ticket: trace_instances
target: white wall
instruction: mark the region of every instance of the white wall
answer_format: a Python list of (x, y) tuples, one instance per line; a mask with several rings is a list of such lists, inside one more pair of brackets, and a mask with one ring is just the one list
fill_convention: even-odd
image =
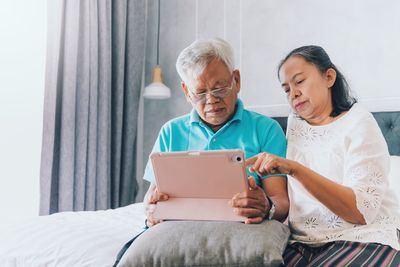
[[(365, 104), (370, 111), (391, 111), (400, 109), (400, 90), (396, 87), (400, 58), (400, 17), (397, 13), (400, 9), (400, 0), (387, 0), (383, 2), (374, 0), (347, 0), (327, 1), (303, 0), (299, 1), (285, 0), (194, 0), (190, 1), (172, 0), (161, 0), (162, 13), (161, 40), (162, 45), (160, 49), (161, 63), (167, 66), (166, 79), (173, 82), (167, 86), (174, 88), (179, 87), (179, 79), (173, 66), (180, 49), (188, 45), (196, 38), (223, 37), (231, 43), (236, 53), (236, 64), (242, 73), (242, 88), (241, 97), (247, 107), (257, 110), (272, 116), (287, 115), (288, 111), (285, 97), (277, 79), (276, 68), (280, 60), (291, 50), (302, 45), (315, 44), (325, 48), (332, 60), (343, 72), (361, 102)], [(171, 109), (180, 111), (186, 110), (173, 105)]]
[(0, 225), (35, 216), (38, 214), (39, 200), (39, 179), (42, 127), (42, 121), (44, 90), (46, 35), (46, 0), (16, 0), (8, 1), (0, 1), (0, 212), (1, 216)]
[(323, 47), (330, 56), (332, 61), (344, 74), (359, 100), (371, 111), (387, 111), (400, 110), (400, 90), (396, 87), (400, 60), (400, 17), (397, 13), (400, 9), (400, 2), (396, 0), (388, 0), (383, 3), (375, 0), (360, 0), (314, 1), (310, 0), (294, 1), (285, 0), (279, 1), (265, 1), (252, 0), (242, 1), (241, 10), (241, 36), (242, 44), (240, 48), (243, 83), (245, 87), (242, 97), (246, 104), (272, 116), (285, 115), (286, 100), (280, 88), (276, 73), (277, 64), (290, 50), (303, 45), (315, 44)]
[(400, 9), (400, 2), (396, 0), (388, 0), (384, 3), (373, 0), (353, 0), (321, 1), (305, 0), (299, 1), (283, 0), (279, 1), (269, 0), (221, 0), (216, 2), (198, 1), (197, 8), (197, 36), (202, 37), (220, 36), (231, 42), (237, 54), (237, 66), (241, 69), (243, 90), (241, 96), (247, 107), (272, 116), (286, 116), (289, 109), (277, 79), (276, 68), (280, 60), (290, 51), (298, 46), (313, 44), (322, 46), (328, 53), (333, 61), (343, 72), (360, 101), (371, 111), (391, 111), (400, 109), (400, 90), (394, 86), (397, 82), (400, 58), (400, 18), (397, 14)]

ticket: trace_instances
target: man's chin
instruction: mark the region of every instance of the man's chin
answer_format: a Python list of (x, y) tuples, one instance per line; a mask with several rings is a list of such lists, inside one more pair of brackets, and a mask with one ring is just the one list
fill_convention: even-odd
[(227, 121), (226, 118), (219, 118), (217, 119), (208, 119), (207, 122), (209, 125), (214, 126), (220, 126), (224, 125)]

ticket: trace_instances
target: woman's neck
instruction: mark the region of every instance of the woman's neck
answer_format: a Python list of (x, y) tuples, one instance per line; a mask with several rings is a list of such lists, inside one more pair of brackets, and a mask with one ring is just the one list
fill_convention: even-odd
[(331, 113), (320, 116), (310, 119), (306, 120), (309, 124), (315, 126), (319, 126), (326, 125), (335, 121), (341, 117), (348, 112), (342, 112), (342, 113), (334, 117), (333, 117), (330, 115)]

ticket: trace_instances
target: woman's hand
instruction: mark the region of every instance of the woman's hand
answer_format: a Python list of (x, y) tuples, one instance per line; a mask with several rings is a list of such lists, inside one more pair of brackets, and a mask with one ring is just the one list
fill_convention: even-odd
[(295, 166), (296, 162), (277, 156), (264, 152), (263, 152), (246, 160), (246, 166), (252, 165), (249, 170), (256, 173), (261, 176), (279, 174), (283, 174), (294, 175), (295, 171)]
[(249, 188), (247, 191), (243, 192), (237, 194), (231, 199), (229, 204), (233, 207), (235, 213), (241, 216), (248, 217), (245, 221), (246, 224), (261, 223), (270, 210), (269, 202), (266, 196), (264, 191), (261, 187), (257, 186), (255, 181), (253, 177), (249, 177)]
[(161, 222), (162, 222), (162, 220), (154, 218), (153, 215), (154, 212), (158, 201), (163, 201), (168, 200), (169, 196), (166, 194), (158, 192), (157, 188), (156, 188), (155, 184), (151, 184), (144, 198), (144, 202), (145, 212), (147, 219), (147, 226), (151, 227)]

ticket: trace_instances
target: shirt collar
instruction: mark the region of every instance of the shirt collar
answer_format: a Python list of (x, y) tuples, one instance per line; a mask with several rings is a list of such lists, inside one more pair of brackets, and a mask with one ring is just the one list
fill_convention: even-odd
[[(239, 99), (237, 99), (236, 104), (236, 111), (234, 115), (229, 121), (225, 123), (225, 125), (237, 120), (240, 121), (241, 121), (243, 117), (243, 113), (244, 107), (243, 102)], [(190, 114), (190, 124), (197, 123), (202, 123), (202, 121), (195, 108), (193, 108)]]

